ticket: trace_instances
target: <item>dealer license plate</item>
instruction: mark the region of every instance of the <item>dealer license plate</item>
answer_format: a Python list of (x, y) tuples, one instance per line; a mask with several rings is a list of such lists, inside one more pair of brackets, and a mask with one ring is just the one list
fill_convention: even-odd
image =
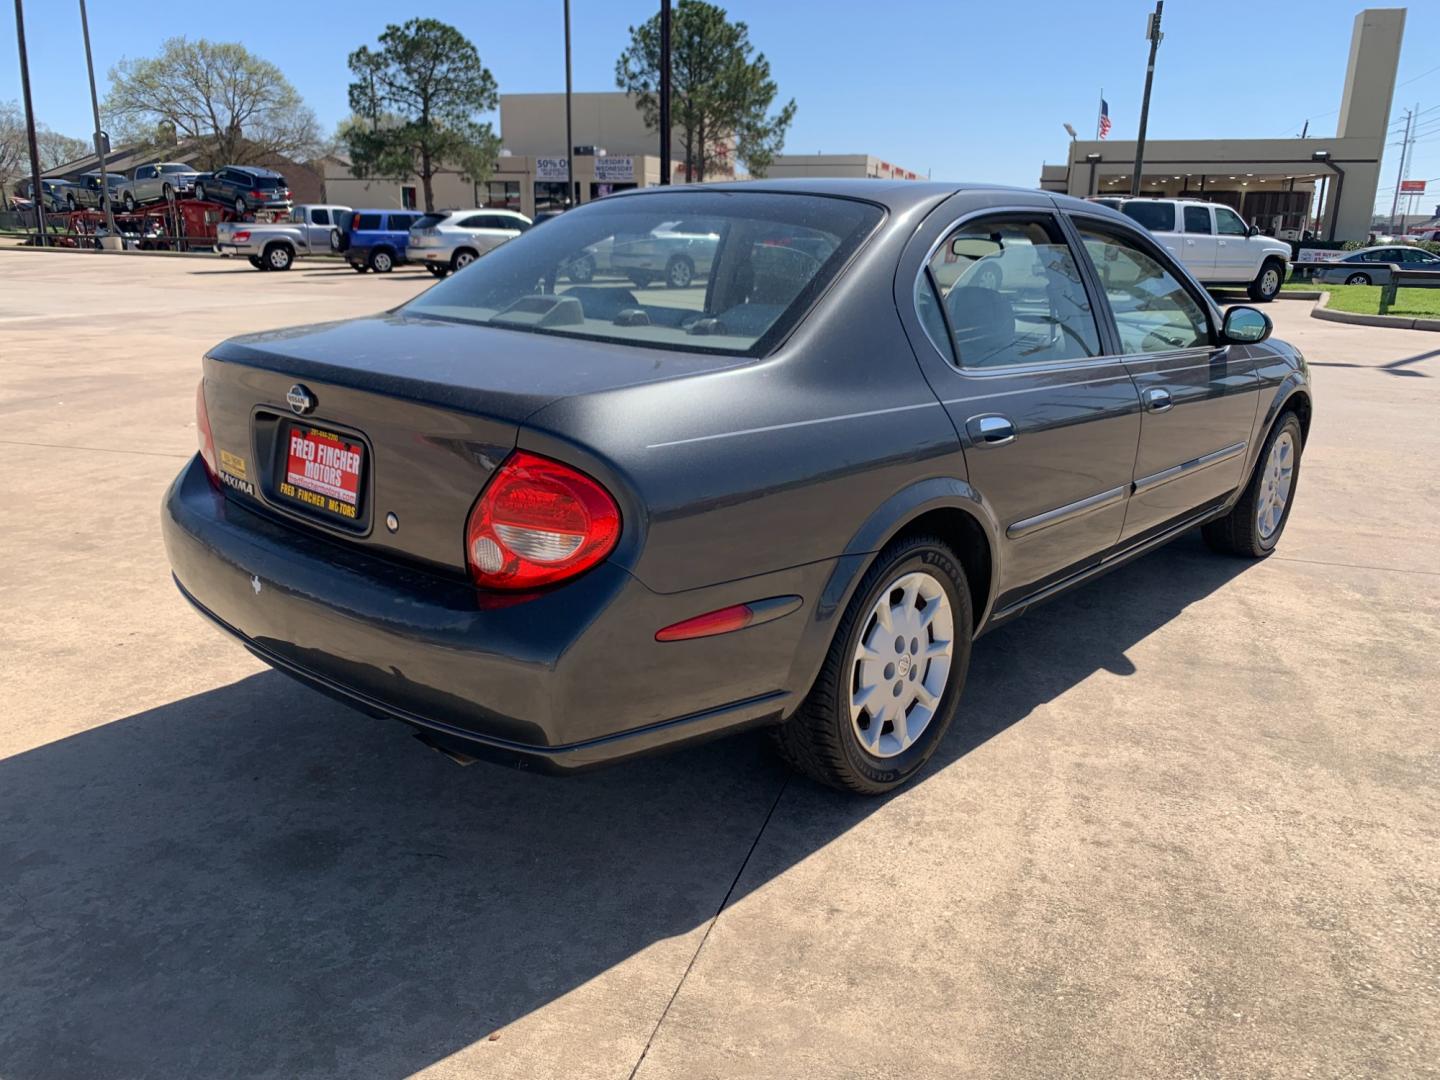
[(285, 432), (285, 465), (278, 488), (282, 496), (322, 512), (349, 520), (355, 520), (359, 514), (364, 460), (364, 445), (358, 441), (321, 428), (291, 424)]

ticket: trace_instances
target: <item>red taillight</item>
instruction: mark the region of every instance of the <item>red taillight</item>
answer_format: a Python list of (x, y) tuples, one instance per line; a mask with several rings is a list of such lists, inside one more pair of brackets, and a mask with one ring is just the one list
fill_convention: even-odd
[(655, 640), (662, 642), (678, 641), (727, 633), (741, 629), (751, 624), (755, 613), (748, 604), (738, 604), (701, 615), (666, 627), (656, 632)]
[(221, 488), (217, 469), (215, 445), (204, 394), (204, 383), (203, 378), (197, 386), (196, 397), (196, 418), (199, 449), (208, 479), (216, 491)]
[(250, 239), (251, 233), (248, 231), (241, 231), (233, 234), (232, 238), (234, 242), (241, 243), (246, 242)]
[(606, 558), (618, 542), (621, 524), (618, 506), (608, 492), (595, 480), (561, 463), (523, 451), (516, 451), (503, 463), (480, 496), (466, 523), (466, 561), (476, 585), (490, 589), (522, 590), (548, 585), (580, 574)]
[(258, 190), (254, 190), (249, 193), (253, 198), (260, 199), (265, 198), (265, 192)]

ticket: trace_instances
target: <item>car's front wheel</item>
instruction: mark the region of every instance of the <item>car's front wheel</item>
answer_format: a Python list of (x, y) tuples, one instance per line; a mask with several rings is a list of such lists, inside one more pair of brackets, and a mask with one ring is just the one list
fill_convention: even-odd
[(827, 785), (862, 794), (883, 794), (912, 778), (933, 755), (956, 713), (968, 666), (972, 632), (970, 594), (964, 569), (949, 546), (932, 536), (916, 536), (894, 542), (881, 552), (861, 582), (840, 621), (816, 683), (795, 714), (776, 730), (775, 741), (782, 755), (799, 770)]
[(1259, 273), (1248, 289), (1248, 295), (1252, 301), (1263, 302), (1272, 301), (1279, 292), (1283, 283), (1284, 270), (1283, 265), (1278, 260), (1270, 259), (1263, 264)]
[(1278, 420), (1266, 441), (1242, 496), (1227, 515), (1204, 525), (1202, 535), (1211, 548), (1222, 553), (1257, 559), (1268, 556), (1275, 548), (1288, 520), (1297, 483), (1303, 444), (1303, 433), (1299, 419), (1293, 411), (1287, 411)]
[(133, 212), (136, 204), (132, 193), (128, 191), (123, 194), (122, 202), (125, 212)]
[(243, 196), (235, 198), (234, 206), (234, 210), (237, 216), (242, 217), (246, 214), (248, 209), (246, 201)]
[(1362, 273), (1352, 273), (1345, 278), (1345, 284), (1350, 285), (1371, 285), (1371, 279), (1368, 274)]
[(426, 263), (426, 269), (431, 275), (437, 278), (443, 278), (450, 272), (448, 267), (438, 264)]
[(693, 280), (695, 272), (694, 263), (686, 256), (678, 255), (671, 258), (667, 264), (665, 275), (667, 286), (673, 288), (687, 288)]
[(202, 183), (197, 182), (194, 187), (194, 195), (196, 200), (203, 201), (206, 199), (206, 189)]

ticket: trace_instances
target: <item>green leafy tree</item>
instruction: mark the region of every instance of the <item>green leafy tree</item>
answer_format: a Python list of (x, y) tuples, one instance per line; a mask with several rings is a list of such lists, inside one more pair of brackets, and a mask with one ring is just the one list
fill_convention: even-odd
[(277, 66), (252, 54), (243, 45), (173, 37), (165, 41), (158, 57), (136, 60), (124, 59), (110, 71), (111, 88), (104, 105), (105, 116), (118, 127), (119, 141), (159, 146), (177, 139), (192, 140), (201, 146), (201, 160), (206, 168), (263, 162), (279, 156), (302, 161), (313, 157), (322, 140), (316, 118)]
[(444, 166), (456, 167), (467, 179), (477, 183), (489, 180), (501, 147), (491, 125), (479, 118), (498, 104), (497, 82), (482, 63), (476, 47), (455, 28), (435, 19), (416, 18), (401, 26), (389, 25), (379, 38), (377, 50), (364, 45), (350, 55), (348, 63), (355, 80), (349, 86), (349, 101), (356, 118), (342, 125), (339, 135), (349, 151), (352, 173), (358, 177), (420, 177), (426, 211), (434, 211), (433, 177)]
[[(671, 119), (683, 147), (687, 177), (703, 182), (708, 172), (724, 163), (730, 142), (752, 175), (763, 177), (775, 155), (779, 153), (796, 108), (793, 98), (771, 115), (770, 110), (778, 89), (764, 53), (755, 53), (744, 22), (729, 20), (725, 10), (704, 0), (679, 0), (671, 20)], [(634, 96), (649, 128), (658, 132), (661, 37), (658, 14), (638, 27), (630, 27), (631, 42), (616, 62), (616, 85)]]

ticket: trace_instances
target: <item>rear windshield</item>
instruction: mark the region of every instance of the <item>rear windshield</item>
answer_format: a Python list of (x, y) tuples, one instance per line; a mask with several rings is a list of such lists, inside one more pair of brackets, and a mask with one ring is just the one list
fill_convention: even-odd
[(437, 226), (445, 221), (449, 215), (444, 213), (438, 214), (427, 214), (421, 217), (414, 225), (415, 228), (432, 228)]
[(354, 229), (362, 231), (372, 231), (380, 229), (381, 216), (378, 214), (359, 214), (354, 216)]
[(411, 313), (539, 333), (575, 336), (657, 348), (760, 354), (781, 338), (881, 220), (884, 212), (870, 204), (836, 198), (756, 192), (684, 193), (629, 196), (587, 204), (494, 250), (482, 260), (428, 290), (404, 308)]
[(285, 187), (285, 182), (283, 177), (270, 176), (255, 176), (250, 178), (255, 188), (260, 189), (271, 189)]
[(1173, 203), (1132, 200), (1123, 204), (1122, 212), (1150, 231), (1170, 232), (1175, 230), (1175, 207)]
[(159, 166), (159, 171), (163, 174), (184, 173), (192, 171), (191, 167), (181, 164), (163, 164)]

